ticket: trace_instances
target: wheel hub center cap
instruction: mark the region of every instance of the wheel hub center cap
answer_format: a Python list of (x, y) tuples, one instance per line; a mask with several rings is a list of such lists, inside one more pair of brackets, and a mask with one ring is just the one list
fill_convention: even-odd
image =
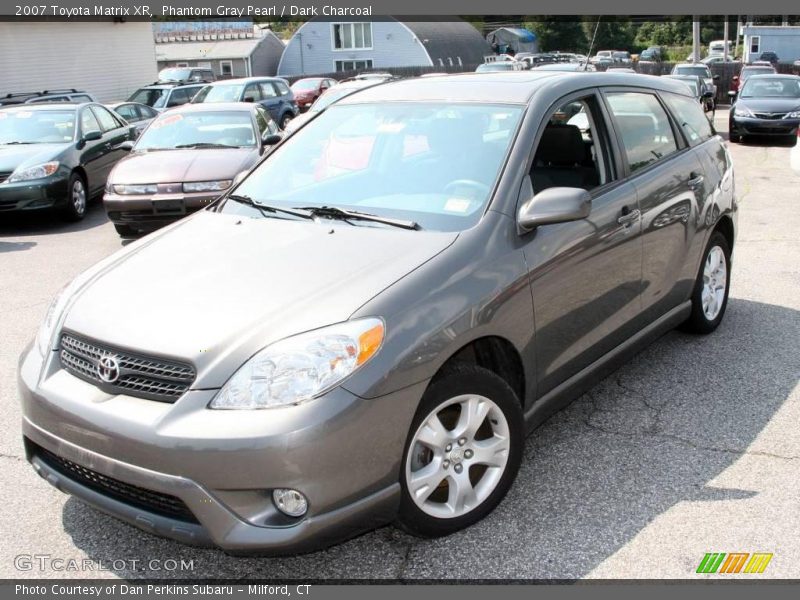
[(451, 452), (449, 457), (452, 463), (456, 464), (461, 463), (464, 457), (462, 448), (454, 448)]

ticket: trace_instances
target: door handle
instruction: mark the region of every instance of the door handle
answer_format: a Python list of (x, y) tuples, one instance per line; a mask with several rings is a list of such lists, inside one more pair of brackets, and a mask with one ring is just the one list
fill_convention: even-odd
[(634, 222), (639, 219), (641, 213), (640, 213), (639, 209), (635, 209), (631, 210), (626, 207), (623, 209), (623, 213), (617, 220), (619, 224), (624, 225), (628, 225)]
[(687, 181), (687, 185), (692, 189), (696, 189), (700, 187), (704, 180), (704, 176), (696, 172), (692, 172), (690, 175), (690, 179)]

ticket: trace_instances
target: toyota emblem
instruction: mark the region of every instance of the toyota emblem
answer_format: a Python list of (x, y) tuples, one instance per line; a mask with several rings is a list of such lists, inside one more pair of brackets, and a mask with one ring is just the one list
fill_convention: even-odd
[(119, 365), (116, 357), (109, 355), (103, 355), (99, 360), (97, 367), (98, 377), (104, 382), (109, 383), (113, 383), (118, 380), (120, 373)]

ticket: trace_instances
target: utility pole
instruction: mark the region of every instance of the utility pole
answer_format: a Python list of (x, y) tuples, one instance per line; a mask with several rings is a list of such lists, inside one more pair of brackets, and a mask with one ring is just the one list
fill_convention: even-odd
[(737, 19), (736, 26), (735, 35), (734, 58), (737, 58), (738, 54), (739, 40), (739, 36), (741, 25), (740, 15), (737, 15)]
[(693, 62), (695, 63), (699, 62), (700, 58), (700, 24), (698, 16), (693, 16)]
[(728, 17), (726, 14), (724, 17), (724, 45), (723, 64), (727, 64), (729, 57), (729, 26)]

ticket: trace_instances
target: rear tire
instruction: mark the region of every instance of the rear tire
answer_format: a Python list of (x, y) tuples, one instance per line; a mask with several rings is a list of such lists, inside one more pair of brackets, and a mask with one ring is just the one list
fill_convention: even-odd
[(293, 116), (291, 114), (287, 113), (281, 118), (280, 125), (281, 130), (285, 130), (286, 127), (288, 123), (292, 120)]
[(447, 372), (431, 384), (422, 399), (408, 434), (401, 470), (402, 493), (398, 524), (410, 534), (426, 537), (436, 537), (450, 534), (476, 523), (490, 513), (508, 492), (517, 474), (521, 461), (524, 439), (523, 417), (520, 402), (509, 385), (492, 371), (473, 365), (460, 365)]
[(701, 334), (707, 334), (713, 332), (720, 324), (724, 316), (727, 305), (730, 282), (730, 249), (727, 239), (719, 231), (715, 231), (712, 235), (705, 250), (695, 286), (691, 297), (692, 305), (692, 311), (688, 320), (682, 325), (682, 329), (689, 332)]
[(85, 217), (88, 203), (88, 190), (86, 182), (82, 176), (76, 172), (72, 172), (67, 185), (67, 201), (62, 210), (62, 216), (65, 220), (74, 222), (82, 220)]

